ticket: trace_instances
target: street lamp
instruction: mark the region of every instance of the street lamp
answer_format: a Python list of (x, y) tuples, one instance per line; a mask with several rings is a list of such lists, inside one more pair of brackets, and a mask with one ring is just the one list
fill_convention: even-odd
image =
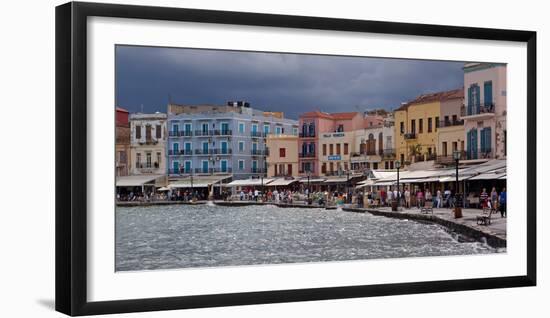
[(461, 207), (459, 207), (459, 194), (458, 196), (459, 188), (459, 182), (458, 171), (459, 161), (461, 157), (461, 152), (457, 150), (456, 149), (453, 153), (453, 159), (455, 160), (456, 166), (456, 174), (455, 172), (456, 177), (456, 181), (455, 200), (455, 211), (454, 209), (455, 218), (461, 218), (462, 214)]
[(399, 209), (400, 194), (399, 177), (399, 170), (401, 166), (401, 163), (398, 159), (394, 164), (397, 170), (397, 202), (394, 209), (393, 204), (392, 206), (392, 210), (394, 211), (398, 211)]
[(307, 192), (307, 199), (309, 205), (310, 191), (310, 180), (311, 172), (309, 169), (307, 172), (308, 181)]

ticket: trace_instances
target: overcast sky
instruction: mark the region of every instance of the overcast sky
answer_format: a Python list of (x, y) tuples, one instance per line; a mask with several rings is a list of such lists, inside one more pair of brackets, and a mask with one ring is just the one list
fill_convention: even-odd
[(354, 57), (308, 55), (168, 48), (117, 46), (116, 53), (116, 105), (134, 112), (142, 110), (146, 112), (165, 111), (170, 95), (174, 103), (185, 104), (224, 104), (228, 101), (244, 100), (250, 102), (252, 107), (268, 111), (284, 111), (286, 117), (297, 119), (299, 114), (307, 111), (318, 110), (329, 112), (356, 111), (378, 108), (395, 109), (402, 103), (421, 94), (463, 87), (463, 62), (448, 62)]

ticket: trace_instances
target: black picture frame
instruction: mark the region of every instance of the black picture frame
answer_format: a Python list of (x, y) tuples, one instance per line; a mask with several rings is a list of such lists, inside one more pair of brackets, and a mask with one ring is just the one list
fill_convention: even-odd
[[(159, 7), (71, 2), (56, 7), (56, 227), (56, 287), (55, 304), (56, 310), (69, 315), (84, 315), (210, 307), (377, 296), (530, 286), (536, 286), (536, 146), (536, 32), (512, 30), (388, 22), (220, 11)], [(87, 82), (87, 18), (92, 16), (157, 20), (181, 21), (258, 26), (379, 33), (388, 34), (523, 42), (527, 44), (527, 156), (527, 187), (525, 191), (527, 219), (527, 275), (521, 276), (354, 286), (237, 293), (92, 302), (87, 302), (87, 222), (86, 218), (87, 124), (86, 120)]]

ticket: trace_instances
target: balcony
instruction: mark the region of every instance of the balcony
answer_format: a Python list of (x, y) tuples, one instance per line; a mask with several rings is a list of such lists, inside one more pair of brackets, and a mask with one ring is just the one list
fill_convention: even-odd
[(299, 157), (302, 158), (315, 158), (316, 156), (316, 154), (314, 153), (299, 153)]
[(232, 168), (230, 167), (226, 167), (225, 169), (219, 168), (210, 168), (206, 169), (200, 168), (195, 168), (194, 171), (197, 174), (206, 174), (225, 173), (230, 173), (232, 172)]
[(494, 117), (495, 113), (495, 107), (494, 103), (490, 103), (486, 104), (474, 105), (470, 105), (462, 109), (461, 113), (461, 117), (468, 119), (486, 119)]
[(265, 133), (257, 131), (255, 133), (254, 131), (250, 133), (250, 136), (253, 138), (261, 138), (266, 136)]
[(190, 174), (192, 173), (192, 169), (188, 170), (182, 169), (168, 169), (168, 174), (172, 175), (177, 174)]
[(216, 136), (231, 136), (232, 134), (232, 130), (227, 129), (224, 129), (220, 130), (213, 130), (213, 135)]
[(416, 133), (405, 133), (404, 135), (404, 139), (407, 140), (412, 140), (417, 138), (417, 137)]
[(197, 130), (194, 132), (194, 136), (203, 137), (207, 137), (215, 135), (213, 130)]
[(224, 149), (195, 149), (195, 154), (200, 155), (227, 155), (232, 154), (232, 150), (231, 148), (228, 148)]
[(177, 150), (169, 149), (168, 151), (168, 155), (170, 156), (187, 155), (192, 155), (193, 153), (193, 151), (189, 149), (190, 150)]
[(158, 142), (158, 140), (150, 138), (146, 138), (145, 140), (137, 140), (137, 142), (141, 145), (156, 145)]
[(439, 121), (439, 128), (449, 127), (458, 126), (463, 126), (464, 124), (464, 120), (446, 120), (448, 121), (443, 120), (441, 121)]
[(186, 136), (184, 137), (189, 137), (193, 136), (193, 132), (191, 131), (169, 131), (169, 137), (181, 137)]
[(300, 133), (299, 134), (299, 138), (314, 138), (316, 136), (315, 132), (309, 132), (303, 133), (304, 132)]
[(382, 154), (383, 158), (395, 158), (396, 154), (396, 150), (393, 148), (386, 148), (388, 149), (383, 149)]
[(157, 162), (146, 164), (148, 163), (144, 163), (136, 162), (135, 167), (139, 172), (144, 173), (151, 173), (155, 172), (155, 170), (159, 169), (159, 165)]
[[(449, 154), (441, 155), (436, 156), (435, 161), (436, 164), (446, 165), (455, 164), (455, 161), (453, 157), (453, 153)], [(465, 160), (467, 157), (467, 155), (465, 151), (461, 151), (461, 157), (460, 155), (461, 160)]]
[(251, 151), (251, 155), (254, 156), (267, 156), (269, 155), (269, 151), (267, 149), (265, 150), (252, 149)]

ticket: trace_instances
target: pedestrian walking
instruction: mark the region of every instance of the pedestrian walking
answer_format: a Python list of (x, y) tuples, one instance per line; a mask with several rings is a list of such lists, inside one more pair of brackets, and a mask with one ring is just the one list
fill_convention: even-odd
[(499, 206), (501, 214), (501, 217), (503, 217), (507, 216), (506, 207), (507, 194), (506, 193), (506, 188), (503, 188), (500, 194), (499, 199)]

